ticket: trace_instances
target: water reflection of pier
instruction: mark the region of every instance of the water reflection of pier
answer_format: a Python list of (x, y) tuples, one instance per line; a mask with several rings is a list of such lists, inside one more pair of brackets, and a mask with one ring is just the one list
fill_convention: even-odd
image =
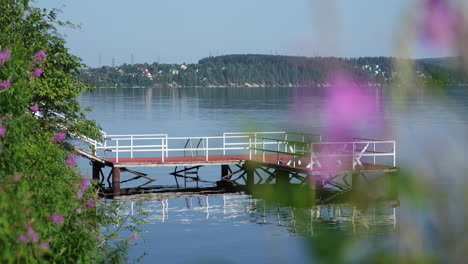
[[(191, 195), (173, 199), (162, 196), (154, 196), (144, 209), (149, 213), (146, 218), (150, 223), (165, 222), (178, 222), (182, 224), (190, 224), (196, 222), (219, 222), (235, 224), (242, 224), (253, 223), (261, 225), (273, 225), (286, 227), (292, 233), (305, 233), (311, 235), (325, 227), (347, 230), (359, 233), (371, 232), (376, 230), (389, 232), (396, 229), (398, 201), (391, 201), (382, 203), (375, 207), (365, 209), (360, 209), (349, 204), (338, 204), (316, 205), (311, 208), (297, 208), (270, 204), (260, 199), (255, 199), (248, 195), (231, 194), (217, 195)], [(131, 205), (129, 213), (133, 213), (133, 205)]]

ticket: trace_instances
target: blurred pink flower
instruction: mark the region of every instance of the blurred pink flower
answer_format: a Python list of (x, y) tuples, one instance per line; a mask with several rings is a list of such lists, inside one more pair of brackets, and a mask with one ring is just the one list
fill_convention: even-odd
[(91, 200), (87, 200), (87, 203), (86, 203), (88, 207), (94, 207), (95, 205), (95, 200), (89, 199)]
[(330, 82), (332, 86), (328, 88), (327, 95), (327, 102), (325, 106), (325, 119), (323, 120), (325, 133), (329, 140), (340, 141), (347, 141), (353, 139), (354, 133), (356, 129), (366, 125), (372, 120), (374, 115), (378, 112), (375, 95), (367, 91), (353, 80), (351, 76), (345, 73), (340, 72), (334, 74)]
[(81, 206), (80, 208), (75, 209), (75, 213), (77, 214), (81, 214), (82, 212)]
[(438, 49), (446, 47), (453, 39), (456, 31), (455, 15), (454, 11), (450, 6), (447, 0), (424, 0), (422, 30), (421, 30), (423, 41), (425, 41), (430, 47)]
[(41, 62), (44, 57), (45, 59), (46, 54), (44, 50), (41, 50), (35, 54), (34, 57), (36, 61), (36, 63), (37, 63)]
[(137, 235), (138, 234), (133, 234), (129, 236), (129, 240), (136, 240), (138, 238)]
[(80, 188), (81, 192), (84, 192), (87, 187), (88, 186), (90, 182), (89, 179), (86, 178), (82, 180), (80, 184)]
[(70, 156), (63, 160), (68, 164), (69, 167), (73, 167), (76, 163), (76, 157), (74, 155), (70, 155)]
[(2, 136), (6, 134), (6, 130), (1, 124), (0, 126), (0, 136)]
[(0, 66), (6, 61), (10, 58), (10, 52), (6, 50), (0, 50)]
[(59, 132), (55, 135), (52, 137), (51, 137), (50, 141), (55, 142), (60, 142), (65, 138), (66, 134), (66, 132), (61, 131)]
[(64, 220), (64, 218), (59, 214), (55, 213), (51, 213), (50, 218), (51, 221), (56, 225), (57, 225), (61, 224)]
[(2, 90), (7, 89), (10, 85), (10, 80), (5, 80), (1, 82), (0, 83), (0, 90)]
[(39, 247), (46, 250), (50, 249), (50, 248), (49, 244), (45, 242), (41, 242), (39, 245)]
[(33, 105), (32, 107), (31, 105), (29, 109), (34, 112), (36, 112), (40, 109), (39, 108), (37, 105)]
[(18, 240), (23, 243), (27, 243), (29, 240), (26, 235), (22, 234), (21, 233), (18, 237)]
[(38, 68), (36, 69), (30, 73), (32, 75), (36, 77), (40, 77), (43, 71), (40, 69)]
[(39, 239), (34, 229), (33, 229), (31, 224), (27, 224), (26, 226), (27, 232), (27, 234), (32, 241), (37, 243), (39, 240)]

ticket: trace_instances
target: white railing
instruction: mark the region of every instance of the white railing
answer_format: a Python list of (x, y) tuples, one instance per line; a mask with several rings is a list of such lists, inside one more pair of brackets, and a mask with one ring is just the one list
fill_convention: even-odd
[(106, 158), (108, 152), (115, 154), (115, 158), (118, 163), (120, 158), (149, 157), (155, 158), (160, 157), (162, 162), (169, 157), (180, 157), (184, 156), (199, 157), (206, 161), (210, 161), (210, 156), (219, 155), (248, 155), (249, 159), (253, 159), (272, 162), (272, 157), (277, 164), (286, 164), (294, 167), (298, 166), (313, 169), (319, 169), (327, 167), (332, 163), (337, 166), (347, 163), (352, 163), (352, 169), (363, 166), (363, 162), (377, 165), (377, 159), (392, 157), (392, 165), (396, 167), (395, 141), (386, 141), (358, 138), (348, 142), (321, 142), (321, 135), (284, 132), (228, 132), (221, 136), (203, 137), (170, 137), (166, 134), (113, 135), (102, 134), (105, 139), (103, 144), (96, 144), (95, 148)]
[(298, 166), (313, 169), (317, 168), (322, 169), (328, 167), (339, 167), (346, 163), (351, 163), (353, 171), (357, 167), (363, 167), (363, 161), (377, 166), (377, 159), (382, 157), (393, 158), (391, 163), (395, 168), (396, 164), (396, 141), (388, 141), (357, 138), (353, 141), (349, 142), (304, 142), (262, 137), (256, 137), (254, 141), (251, 137), (249, 148), (249, 159), (252, 159), (257, 152), (262, 153), (261, 162), (272, 162), (271, 155), (267, 158), (267, 154), (275, 154), (277, 164), (286, 164), (294, 167)]

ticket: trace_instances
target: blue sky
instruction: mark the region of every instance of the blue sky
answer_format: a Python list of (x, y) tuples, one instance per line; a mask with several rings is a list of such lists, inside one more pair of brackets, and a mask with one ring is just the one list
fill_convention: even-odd
[[(111, 65), (113, 57), (116, 65), (131, 62), (133, 53), (134, 62), (195, 63), (200, 59), (210, 55), (239, 54), (279, 54), (283, 55), (356, 57), (361, 56), (395, 56), (395, 33), (402, 28), (402, 17), (412, 1), (402, 0), (381, 1), (369, 0), (296, 0), (292, 1), (272, 0), (133, 0), (37, 0), (36, 5), (40, 7), (62, 9), (61, 19), (70, 21), (81, 26), (81, 30), (61, 29), (72, 52), (83, 59), (85, 63), (91, 66)], [(416, 49), (411, 55), (415, 57), (430, 57), (439, 55)]]

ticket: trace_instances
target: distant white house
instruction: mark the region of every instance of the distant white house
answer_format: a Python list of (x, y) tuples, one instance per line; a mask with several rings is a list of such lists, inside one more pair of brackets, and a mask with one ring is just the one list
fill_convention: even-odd
[(188, 67), (184, 64), (183, 64), (180, 66), (181, 70), (186, 70), (187, 68)]

